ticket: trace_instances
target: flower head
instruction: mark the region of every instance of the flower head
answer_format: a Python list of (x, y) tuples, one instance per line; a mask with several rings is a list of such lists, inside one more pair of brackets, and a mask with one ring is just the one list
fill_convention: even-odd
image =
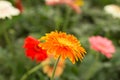
[(34, 38), (30, 36), (28, 36), (25, 40), (24, 44), (23, 48), (24, 47), (26, 52), (26, 56), (32, 59), (33, 61), (35, 59), (37, 62), (45, 60), (47, 57), (46, 51), (42, 49), (42, 48), (37, 45), (41, 43), (40, 42)]
[(99, 36), (93, 36), (89, 38), (89, 41), (91, 45), (91, 48), (95, 50), (100, 52), (108, 58), (111, 58), (113, 53), (115, 52), (115, 48), (113, 44), (112, 45), (112, 41), (106, 38)]
[(45, 0), (46, 4), (49, 5), (61, 4), (63, 0)]
[(14, 8), (10, 2), (6, 1), (0, 1), (0, 17), (1, 19), (5, 19), (7, 17), (11, 19), (13, 15), (14, 16), (15, 16), (19, 14), (21, 12), (16, 8)]
[[(53, 72), (53, 68), (54, 68), (55, 61), (52, 56), (49, 56), (46, 60), (41, 63), (46, 65), (42, 65), (44, 66), (42, 68), (44, 73), (47, 74), (48, 77), (52, 77), (51, 71), (52, 72)], [(64, 62), (60, 61), (59, 61), (57, 65), (54, 77), (60, 77), (64, 70), (65, 64)]]
[(64, 32), (60, 32), (54, 31), (56, 32), (52, 32), (45, 35), (47, 36), (42, 36), (44, 37), (40, 38), (40, 40), (44, 40), (44, 42), (38, 45), (41, 47), (46, 50), (47, 50), (47, 53), (53, 55), (55, 59), (56, 57), (57, 59), (60, 55), (61, 57), (61, 59), (64, 60), (67, 58), (69, 58), (73, 64), (74, 63), (76, 62), (74, 61), (78, 61), (78, 57), (81, 61), (83, 59), (84, 55), (86, 52), (84, 48), (82, 47), (77, 39), (78, 38), (76, 38), (72, 35), (68, 34), (68, 35)]
[(16, 4), (15, 2), (16, 7), (20, 10), (21, 14), (23, 12), (23, 8), (22, 1), (20, 0), (16, 0)]
[(69, 6), (78, 13), (80, 13), (80, 6), (82, 6), (84, 2), (82, 1), (84, 0), (46, 0), (46, 4), (49, 5), (54, 5), (61, 4), (65, 4)]
[(68, 2), (67, 3), (72, 9), (76, 11), (76, 13), (80, 13), (81, 12), (80, 9), (80, 5), (81, 7), (84, 3), (83, 0), (71, 0)]
[(110, 14), (115, 18), (120, 18), (120, 6), (119, 6), (112, 4), (110, 5), (108, 5), (104, 7), (104, 9), (106, 12), (106, 13)]

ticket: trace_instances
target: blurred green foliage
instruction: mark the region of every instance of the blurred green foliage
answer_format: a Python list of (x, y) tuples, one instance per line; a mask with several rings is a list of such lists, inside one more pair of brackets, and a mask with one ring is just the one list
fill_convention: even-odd
[[(85, 5), (81, 8), (82, 12), (81, 14), (77, 14), (73, 11), (71, 11), (67, 27), (65, 31), (68, 33), (74, 34), (81, 42), (81, 43), (85, 48), (87, 51), (87, 53), (83, 61), (81, 62), (78, 61), (77, 63), (73, 65), (73, 64), (66, 60), (66, 67), (62, 75), (57, 79), (55, 80), (120, 80), (120, 34), (120, 19), (113, 18), (112, 16), (105, 13), (103, 9), (104, 6), (108, 4), (116, 4), (120, 5), (120, 1), (118, 0), (85, 0)], [(24, 8), (24, 12), (20, 15), (10, 20), (0, 20), (0, 80), (19, 80), (22, 76), (22, 75), (33, 67), (38, 64), (34, 61), (32, 61), (25, 56), (24, 49), (22, 48), (24, 40), (25, 37), (29, 35), (33, 36), (37, 38), (41, 37), (42, 36), (46, 33), (56, 29), (56, 27), (59, 27), (59, 30), (63, 30), (62, 27), (64, 24), (67, 11), (65, 11), (69, 8), (65, 6), (49, 6), (45, 5), (44, 0), (22, 0), (22, 1)], [(112, 59), (108, 59), (104, 56), (99, 53), (96, 52), (91, 50), (89, 45), (88, 38), (93, 35), (99, 35), (104, 36), (112, 40), (116, 48), (116, 53), (114, 54)], [(27, 80), (49, 80), (49, 78), (43, 73), (41, 69), (37, 71), (28, 77)], [(5, 41), (3, 29), (5, 28), (7, 31), (7, 35), (8, 33), (13, 48), (13, 52), (10, 51), (9, 47)], [(9, 0), (14, 4), (15, 0)]]

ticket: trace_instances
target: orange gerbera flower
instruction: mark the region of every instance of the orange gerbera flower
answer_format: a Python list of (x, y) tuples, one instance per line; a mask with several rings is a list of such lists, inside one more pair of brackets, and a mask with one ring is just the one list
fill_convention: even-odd
[(74, 64), (76, 60), (77, 62), (79, 57), (80, 60), (82, 60), (86, 52), (84, 48), (80, 45), (80, 42), (76, 39), (78, 38), (76, 38), (72, 35), (68, 34), (68, 35), (64, 32), (60, 32), (54, 31), (56, 32), (53, 32), (46, 34), (47, 35), (41, 38), (40, 39), (40, 40), (44, 40), (44, 42), (38, 45), (41, 47), (45, 49), (46, 51), (47, 49), (47, 53), (53, 55), (55, 59), (56, 57), (57, 59), (60, 55), (61, 57), (61, 59), (64, 60), (67, 58), (69, 58), (72, 63)]

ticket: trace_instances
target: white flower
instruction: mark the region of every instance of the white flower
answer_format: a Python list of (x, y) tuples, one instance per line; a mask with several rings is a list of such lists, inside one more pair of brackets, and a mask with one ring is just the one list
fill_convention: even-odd
[(10, 2), (6, 1), (2, 1), (0, 0), (0, 19), (5, 19), (7, 17), (11, 19), (13, 17), (11, 16), (16, 16), (20, 14), (20, 11), (16, 8), (14, 8)]
[(110, 14), (115, 18), (120, 18), (120, 7), (116, 5), (112, 4), (110, 5), (108, 5), (104, 7), (104, 9), (106, 12), (106, 13)]

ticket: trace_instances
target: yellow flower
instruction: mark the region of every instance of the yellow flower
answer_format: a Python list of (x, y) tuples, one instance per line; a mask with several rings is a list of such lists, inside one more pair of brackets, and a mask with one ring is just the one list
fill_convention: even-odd
[(46, 36), (44, 36), (41, 38), (40, 39), (40, 40), (44, 40), (44, 42), (38, 45), (40, 46), (44, 49), (46, 49), (48, 54), (53, 55), (56, 60), (59, 56), (61, 56), (61, 58), (63, 61), (67, 58), (69, 58), (72, 63), (74, 64), (76, 60), (77, 61), (78, 61), (78, 59), (82, 60), (86, 52), (84, 48), (80, 45), (80, 43), (73, 35), (67, 34), (64, 32), (58, 32), (56, 31), (46, 34)]
[(82, 6), (84, 4), (83, 0), (74, 0), (74, 3), (79, 6)]

